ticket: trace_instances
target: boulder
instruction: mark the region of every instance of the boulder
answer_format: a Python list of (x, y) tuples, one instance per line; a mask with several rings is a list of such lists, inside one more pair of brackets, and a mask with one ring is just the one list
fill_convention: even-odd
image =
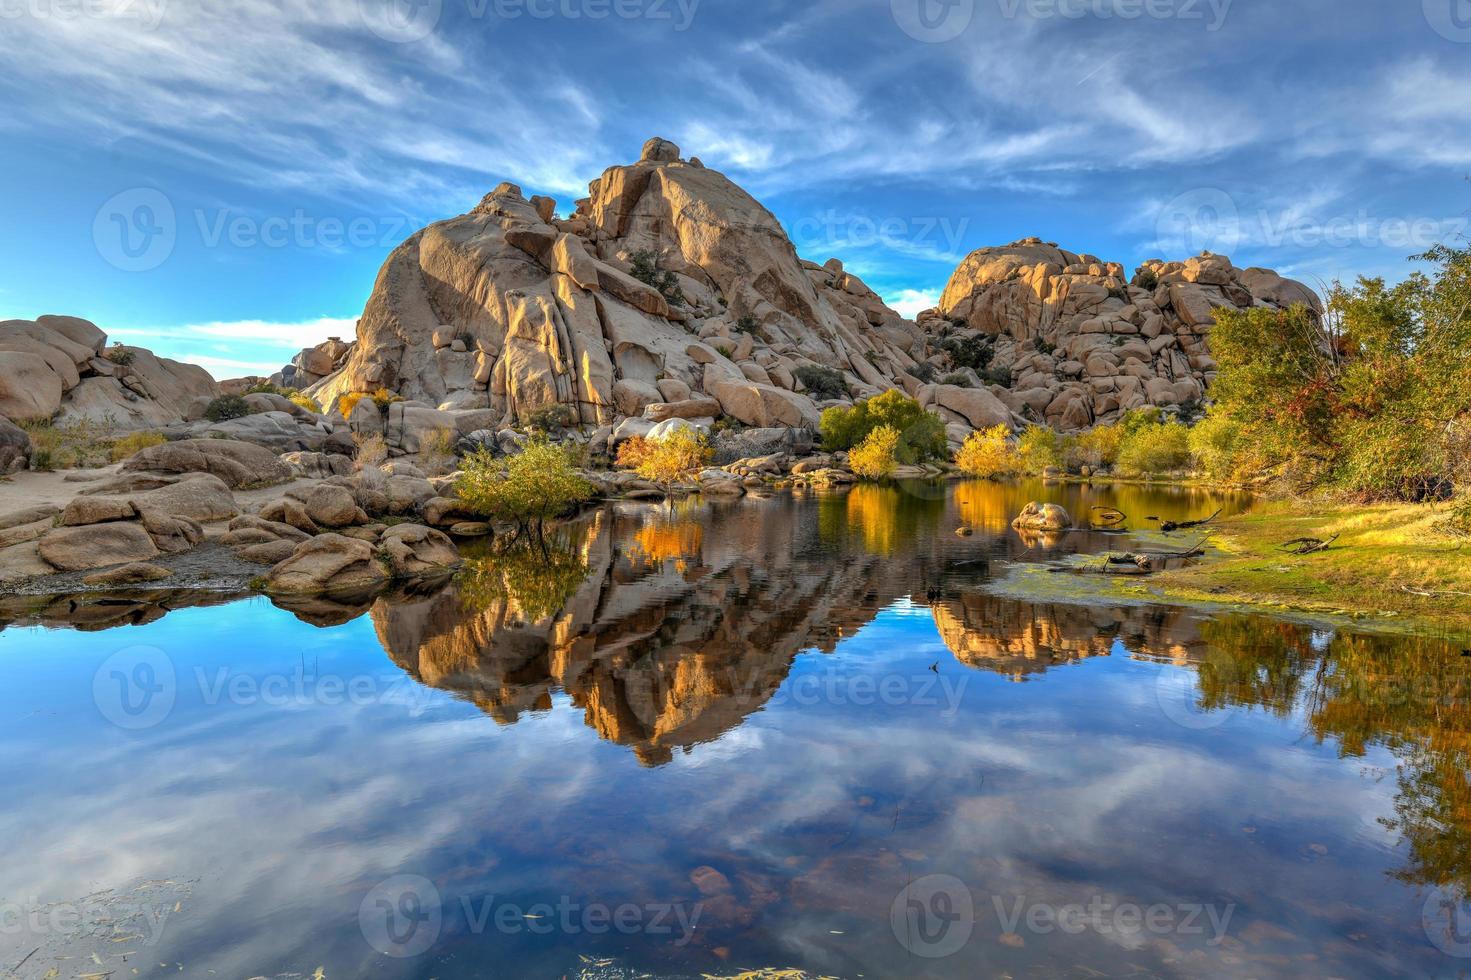
[(661, 441), (678, 432), (688, 432), (696, 436), (708, 435), (708, 429), (681, 418), (672, 418), (653, 426), (646, 438), (653, 441)]
[(85, 526), (57, 528), (41, 538), (37, 546), (40, 557), (55, 569), (65, 572), (83, 571), (128, 563), (147, 561), (158, 556), (161, 552), (143, 525), (136, 522), (112, 522)]
[(421, 525), (401, 524), (384, 530), (379, 543), (381, 551), (391, 561), (394, 577), (413, 578), (452, 570), (462, 563), (459, 554), (450, 538), (442, 532)]
[(291, 470), (275, 453), (261, 446), (228, 439), (191, 439), (145, 448), (123, 464), (122, 471), (174, 474), (203, 473), (218, 477), (229, 489), (276, 484), (291, 479)]
[(714, 399), (705, 397), (697, 397), (675, 402), (658, 402), (646, 405), (643, 411), (644, 418), (657, 423), (676, 418), (683, 419), (707, 419), (718, 417), (722, 412), (720, 403)]
[(157, 510), (143, 509), (140, 514), (142, 524), (160, 551), (171, 554), (188, 551), (201, 542), (204, 537), (204, 531), (199, 523), (185, 516), (166, 514)]
[(325, 479), (335, 476), (346, 476), (352, 474), (355, 468), (353, 460), (345, 455), (314, 452), (294, 452), (283, 454), (280, 458), (282, 463), (289, 467), (294, 476), (312, 479)]
[(121, 498), (140, 511), (151, 510), (204, 522), (231, 519), (239, 513), (239, 508), (230, 490), (219, 477), (205, 473), (172, 475), (137, 472), (120, 474), (111, 479), (82, 491), (82, 496), (101, 496)]
[(305, 499), (304, 504), (307, 514), (318, 526), (335, 529), (366, 522), (366, 517), (360, 509), (352, 492), (344, 487), (322, 484), (313, 489)]
[(337, 534), (322, 534), (298, 545), (290, 558), (276, 565), (267, 578), (267, 591), (274, 594), (293, 595), (312, 595), (340, 591), (352, 591), (381, 586), (389, 580), (389, 568), (376, 557), (373, 546), (366, 542)]
[(975, 429), (982, 429), (998, 426), (1010, 426), (1012, 411), (998, 398), (985, 388), (964, 388), (952, 385), (928, 385), (920, 388), (918, 400), (922, 407), (931, 408), (936, 406), (950, 410), (961, 416)]
[(116, 498), (93, 496), (78, 496), (68, 503), (61, 516), (60, 525), (68, 527), (84, 526), (115, 521), (132, 520), (138, 517), (137, 507), (129, 500)]
[(1060, 531), (1073, 527), (1073, 518), (1061, 505), (1049, 503), (1030, 502), (1012, 523), (1015, 528), (1037, 531)]
[(0, 417), (0, 475), (7, 475), (25, 467), (28, 462), (31, 445), (29, 435), (22, 429), (11, 422), (8, 418)]
[(235, 553), (241, 560), (264, 565), (275, 566), (293, 557), (298, 543), (284, 539), (237, 547)]
[(50, 420), (60, 409), (64, 390), (61, 377), (37, 354), (20, 351), (0, 350), (0, 415), (9, 419), (32, 420)]

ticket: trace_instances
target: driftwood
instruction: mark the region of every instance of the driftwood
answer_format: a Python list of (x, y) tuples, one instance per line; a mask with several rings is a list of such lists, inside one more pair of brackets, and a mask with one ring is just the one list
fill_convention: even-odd
[[(1205, 526), (1212, 523), (1220, 516), (1223, 510), (1219, 510), (1207, 518), (1200, 520), (1180, 522), (1166, 521), (1161, 522), (1161, 532), (1170, 533), (1174, 531)], [(1160, 521), (1158, 517), (1151, 516), (1147, 519), (1154, 521)]]
[(1113, 508), (1101, 506), (1095, 506), (1091, 510), (1099, 515), (1097, 521), (1090, 519), (1093, 529), (1111, 529), (1120, 528), (1127, 520), (1127, 515)]
[(1327, 550), (1342, 536), (1337, 534), (1325, 540), (1309, 537), (1301, 538), (1286, 542), (1278, 547), (1295, 555), (1309, 555)]
[(1402, 591), (1416, 596), (1428, 598), (1441, 598), (1451, 596), (1471, 597), (1471, 593), (1459, 591), (1441, 590), (1427, 590), (1417, 589), (1407, 586), (1402, 586)]

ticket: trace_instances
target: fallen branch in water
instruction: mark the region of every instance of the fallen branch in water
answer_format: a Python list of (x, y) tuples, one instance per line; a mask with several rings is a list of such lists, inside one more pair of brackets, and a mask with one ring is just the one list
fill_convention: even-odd
[(1327, 550), (1342, 536), (1336, 534), (1326, 540), (1308, 537), (1296, 539), (1286, 542), (1279, 546), (1282, 549), (1299, 556), (1307, 555)]
[[(1178, 530), (1187, 529), (1205, 526), (1216, 520), (1223, 511), (1219, 509), (1213, 515), (1201, 520), (1180, 522), (1166, 521), (1161, 522), (1161, 531), (1166, 534)], [(1149, 520), (1159, 521), (1159, 517), (1150, 517)]]
[(1095, 529), (1107, 529), (1118, 528), (1127, 521), (1127, 515), (1116, 509), (1103, 506), (1094, 506), (1091, 512), (1099, 512), (1099, 522), (1092, 525)]

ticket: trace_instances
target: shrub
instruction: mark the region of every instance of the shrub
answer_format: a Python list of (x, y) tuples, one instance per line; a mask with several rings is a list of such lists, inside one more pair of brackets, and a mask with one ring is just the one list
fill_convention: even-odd
[(630, 273), (634, 278), (654, 288), (670, 302), (683, 304), (685, 300), (676, 274), (671, 271), (659, 269), (655, 253), (650, 250), (638, 250), (633, 253), (630, 259), (631, 264)]
[(1064, 463), (1061, 441), (1057, 433), (1047, 426), (1033, 425), (1027, 427), (1018, 437), (1016, 452), (1021, 470), (1026, 473), (1039, 474), (1049, 467), (1061, 467)]
[(121, 342), (116, 342), (106, 351), (106, 358), (114, 364), (121, 366), (128, 366), (134, 363), (136, 356), (135, 352), (126, 348)]
[(1057, 346), (1039, 335), (1034, 341), (1034, 349), (1038, 352), (1049, 356), (1055, 353)]
[(380, 388), (373, 392), (371, 396), (375, 404), (381, 411), (385, 410), (392, 404), (406, 400), (401, 396), (392, 392), (385, 388)]
[(901, 433), (891, 425), (880, 425), (869, 432), (860, 445), (850, 451), (848, 462), (850, 469), (861, 478), (871, 480), (881, 480), (892, 476), (898, 465), (896, 454), (901, 442)]
[(955, 456), (955, 464), (961, 472), (973, 477), (992, 478), (1016, 471), (1020, 468), (1020, 462), (1010, 442), (1010, 433), (1007, 426), (999, 425), (988, 429), (972, 432)]
[(1223, 413), (1211, 411), (1189, 431), (1188, 445), (1193, 458), (1199, 469), (1213, 480), (1232, 480), (1238, 477), (1243, 469), (1240, 427)]
[(542, 438), (528, 439), (519, 455), (502, 460), (483, 448), (466, 458), (455, 488), (457, 494), (471, 510), (486, 517), (514, 522), (523, 528), (535, 526), (540, 534), (546, 520), (565, 513), (572, 507), (593, 498), (595, 488), (577, 473), (568, 454), (564, 450)]
[[(674, 483), (691, 477), (709, 464), (714, 454), (705, 438), (688, 428), (680, 428), (660, 439), (642, 439), (639, 446), (630, 452), (628, 459), (633, 462), (633, 468), (640, 477), (662, 486), (667, 494)], [(619, 458), (620, 466), (625, 461), (621, 446)]]
[(997, 385), (1004, 388), (1010, 388), (1013, 383), (1013, 377), (1010, 368), (1005, 366), (995, 366), (986, 369), (981, 375), (986, 384)]
[(851, 408), (835, 407), (823, 412), (820, 425), (824, 447), (830, 450), (849, 450), (862, 443), (873, 430), (886, 425), (901, 434), (897, 452), (900, 462), (913, 463), (948, 457), (948, 448), (945, 426), (939, 415), (923, 410), (916, 401), (895, 390), (890, 390), (876, 397), (860, 401)]
[(619, 446), (615, 461), (615, 466), (621, 469), (636, 471), (653, 451), (653, 442), (643, 436), (633, 436), (623, 441)]
[(1065, 465), (1071, 468), (1089, 467), (1095, 469), (1115, 466), (1127, 431), (1122, 423), (1110, 425), (1102, 425), (1064, 440), (1063, 444)]
[(962, 372), (956, 372), (946, 375), (940, 379), (939, 383), (942, 384), (968, 388), (972, 386), (970, 376)]
[(292, 403), (305, 410), (317, 414), (324, 414), (321, 406), (315, 399), (300, 393), (295, 393), (287, 396)]
[(932, 382), (935, 378), (938, 372), (934, 365), (927, 362), (919, 362), (908, 372), (911, 376), (924, 383)]
[(112, 461), (112, 452), (116, 439), (113, 425), (108, 422), (99, 423), (86, 419), (74, 419), (54, 425), (48, 421), (17, 421), (18, 425), (26, 432), (31, 441), (30, 466), (33, 470), (44, 471), (105, 466)]
[(813, 365), (804, 365), (796, 369), (795, 376), (816, 400), (830, 400), (846, 398), (850, 392), (842, 372), (835, 369)]
[(1133, 285), (1142, 289), (1153, 290), (1157, 288), (1158, 282), (1158, 277), (1156, 272), (1151, 268), (1142, 266), (1137, 269), (1134, 277), (1132, 281)]
[(1120, 472), (1131, 475), (1150, 475), (1176, 471), (1188, 467), (1191, 457), (1188, 428), (1173, 419), (1164, 423), (1147, 425), (1127, 435), (1120, 449), (1117, 465)]
[(356, 444), (355, 461), (359, 470), (375, 467), (388, 460), (388, 448), (384, 435), (376, 433), (353, 436)]
[(531, 430), (542, 433), (552, 433), (575, 426), (578, 421), (578, 413), (569, 405), (558, 403), (544, 406), (535, 410), (528, 415), (526, 423)]
[(252, 414), (252, 410), (242, 395), (225, 395), (214, 398), (205, 409), (205, 418), (212, 422), (221, 422), (244, 417)]
[(162, 433), (154, 431), (138, 431), (122, 437), (113, 442), (111, 449), (111, 458), (115, 462), (124, 460), (147, 448), (166, 443), (167, 439)]
[(733, 360), (734, 356), (734, 349), (727, 345), (718, 345), (714, 348), (719, 354), (728, 360)]
[(983, 335), (976, 334), (967, 338), (955, 337), (947, 338), (939, 346), (949, 357), (953, 365), (958, 368), (971, 368), (979, 373), (985, 370), (992, 360), (994, 353), (991, 341)]
[(759, 323), (754, 315), (746, 314), (737, 319), (735, 323), (734, 328), (739, 332), (753, 335), (757, 335), (759, 331)]
[(420, 457), (433, 472), (440, 473), (445, 472), (451, 468), (457, 456), (458, 433), (455, 429), (442, 428), (429, 431), (420, 437)]

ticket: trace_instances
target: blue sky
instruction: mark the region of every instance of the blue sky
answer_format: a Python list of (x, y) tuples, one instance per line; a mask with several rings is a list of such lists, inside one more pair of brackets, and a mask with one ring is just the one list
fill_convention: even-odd
[(280, 366), (297, 348), (351, 332), (386, 254), (420, 225), (465, 211), (501, 179), (557, 198), (564, 212), (606, 165), (633, 161), (644, 138), (662, 134), (740, 182), (776, 213), (808, 259), (840, 258), (907, 314), (929, 305), (968, 250), (1034, 235), (1130, 265), (1149, 257), (1180, 258), (1206, 247), (1316, 283), (1365, 273), (1402, 278), (1411, 252), (1466, 234), (1471, 203), (1471, 0), (807, 0), (0, 0), (0, 319), (59, 312), (90, 317), (118, 338), (203, 364), (221, 379)]

